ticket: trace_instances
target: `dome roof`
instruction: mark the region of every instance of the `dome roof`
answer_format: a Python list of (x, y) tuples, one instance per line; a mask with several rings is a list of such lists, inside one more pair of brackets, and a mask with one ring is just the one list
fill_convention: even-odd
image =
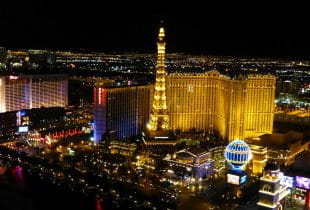
[(233, 140), (226, 148), (224, 154), (227, 161), (233, 168), (240, 168), (247, 163), (250, 159), (251, 154), (250, 149), (250, 148), (244, 141), (238, 140)]

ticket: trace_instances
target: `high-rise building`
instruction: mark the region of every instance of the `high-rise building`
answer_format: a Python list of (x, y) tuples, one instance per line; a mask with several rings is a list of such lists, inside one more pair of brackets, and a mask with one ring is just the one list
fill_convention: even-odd
[(166, 89), (166, 75), (167, 75), (165, 67), (165, 37), (164, 28), (160, 27), (157, 44), (157, 55), (156, 78), (154, 94), (152, 104), (152, 108), (150, 116), (150, 120), (147, 126), (148, 127), (149, 135), (153, 137), (157, 136), (161, 136), (165, 135), (165, 131), (169, 130), (169, 116), (167, 112)]
[[(147, 122), (148, 133), (145, 143), (149, 145), (167, 144), (172, 145), (176, 143), (175, 141), (169, 141), (168, 130), (178, 130), (185, 131), (193, 128), (206, 131), (216, 129), (222, 137), (230, 140), (239, 139), (243, 139), (272, 133), (273, 127), (273, 117), (275, 90), (275, 77), (271, 75), (254, 75), (240, 76), (233, 78), (222, 75), (216, 71), (212, 71), (204, 73), (198, 73), (184, 74), (175, 73), (168, 75), (165, 68), (165, 33), (163, 27), (160, 27), (157, 45), (157, 55), (156, 78), (153, 97), (143, 97), (145, 101), (137, 100), (141, 94), (136, 94), (137, 90), (133, 87), (108, 88), (102, 87), (95, 88), (95, 141), (101, 139), (102, 134), (110, 130), (116, 131), (118, 138), (128, 137), (137, 134), (138, 130), (141, 131), (145, 124)], [(146, 111), (150, 111), (149, 120), (145, 122), (146, 116)], [(149, 89), (147, 94), (152, 95)]]
[(0, 66), (1, 68), (1, 64), (5, 64), (7, 60), (7, 50), (5, 48), (1, 47), (0, 48)]
[(68, 103), (68, 85), (67, 76), (63, 75), (25, 75), (23, 76), (4, 76), (0, 77), (0, 112), (16, 111), (16, 110), (37, 108), (46, 107), (66, 107)]
[(271, 75), (256, 75), (240, 76), (236, 78), (232, 78), (222, 75), (215, 71), (199, 74), (181, 74), (177, 73), (171, 74), (166, 77), (167, 89), (167, 110), (170, 120), (170, 129), (174, 130), (179, 129), (183, 131), (193, 128), (200, 130), (205, 130), (216, 129), (225, 138), (230, 140), (237, 139), (243, 139), (249, 137), (254, 137), (268, 133), (272, 133), (273, 127), (274, 94), (275, 90), (275, 77)]
[(280, 95), (284, 93), (288, 94), (292, 94), (293, 96), (297, 96), (299, 90), (301, 86), (301, 83), (299, 81), (289, 80), (284, 80), (278, 79), (276, 83), (276, 96), (279, 97), (280, 97)]
[(147, 126), (150, 137), (166, 136), (166, 130), (179, 130), (184, 131), (194, 128), (200, 130), (209, 130), (216, 129), (225, 138), (230, 140), (237, 139), (243, 139), (249, 137), (256, 137), (266, 133), (268, 134), (272, 133), (273, 127), (273, 116), (275, 92), (275, 77), (271, 75), (255, 75), (239, 76), (235, 78), (231, 78), (220, 74), (216, 71), (212, 71), (204, 73), (181, 74), (175, 73), (167, 75), (165, 68), (165, 37), (164, 30), (161, 26), (159, 33), (157, 45), (158, 49), (156, 72), (156, 78), (154, 95), (152, 103), (152, 110), (150, 116), (150, 120)]
[(117, 138), (121, 139), (129, 137), (134, 136), (142, 132), (147, 124), (149, 118), (150, 108), (150, 98), (152, 94), (153, 89), (154, 85), (147, 85), (143, 86), (137, 86), (115, 87), (94, 87), (94, 137), (95, 141), (99, 141), (104, 133), (108, 131), (115, 131)]

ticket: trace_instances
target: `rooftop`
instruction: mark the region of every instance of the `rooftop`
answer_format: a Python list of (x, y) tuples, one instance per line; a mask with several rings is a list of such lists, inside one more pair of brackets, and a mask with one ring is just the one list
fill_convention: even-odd
[(303, 133), (294, 131), (288, 131), (290, 132), (282, 133), (264, 134), (257, 139), (253, 139), (250, 143), (256, 145), (270, 148), (271, 149), (279, 149), (286, 150), (290, 149), (292, 145), (296, 145), (298, 144), (302, 145), (306, 142), (305, 141)]
[[(201, 148), (197, 147), (189, 147), (191, 148), (184, 149), (177, 152), (178, 155), (182, 154), (182, 156), (194, 157), (198, 157), (202, 155), (207, 153), (207, 151)], [(186, 154), (188, 155), (185, 155)]]
[(310, 151), (304, 151), (296, 156), (294, 164), (293, 164), (289, 167), (285, 173), (286, 175), (293, 176), (298, 176), (309, 177), (310, 179)]

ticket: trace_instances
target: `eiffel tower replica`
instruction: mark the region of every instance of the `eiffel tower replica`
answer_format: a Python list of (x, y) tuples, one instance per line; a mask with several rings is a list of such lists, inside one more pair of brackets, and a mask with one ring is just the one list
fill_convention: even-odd
[(165, 31), (163, 27), (160, 27), (157, 43), (157, 57), (156, 74), (156, 78), (154, 94), (151, 113), (150, 114), (150, 119), (147, 125), (147, 129), (148, 129), (147, 133), (146, 140), (144, 141), (146, 145), (175, 145), (177, 141), (172, 141), (169, 137), (169, 115), (167, 110), (166, 89), (166, 76), (167, 74), (165, 64), (165, 48), (166, 44), (165, 39)]

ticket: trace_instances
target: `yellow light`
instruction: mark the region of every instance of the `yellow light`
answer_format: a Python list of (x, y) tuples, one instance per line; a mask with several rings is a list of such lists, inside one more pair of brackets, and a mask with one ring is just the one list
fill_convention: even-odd
[(168, 168), (167, 172), (173, 174), (175, 172), (173, 170), (169, 169)]
[(165, 28), (161, 27), (159, 32), (159, 36), (160, 38), (165, 36), (164, 29)]

